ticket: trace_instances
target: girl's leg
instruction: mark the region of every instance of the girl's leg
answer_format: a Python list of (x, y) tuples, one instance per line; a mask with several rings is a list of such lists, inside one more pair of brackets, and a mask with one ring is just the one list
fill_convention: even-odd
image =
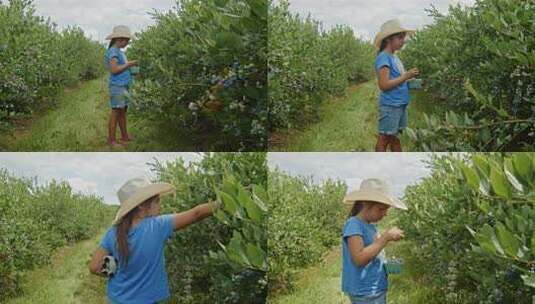
[(123, 141), (128, 140), (128, 136), (126, 126), (126, 108), (122, 108), (121, 110), (120, 108), (119, 125), (120, 130), (121, 134), (121, 138)]
[(127, 122), (127, 108), (129, 107), (125, 107), (122, 112), (121, 121), (122, 126), (121, 133), (121, 140), (124, 141), (132, 141), (133, 139), (131, 135), (129, 133), (128, 135)]
[(379, 134), (376, 145), (375, 150), (377, 152), (386, 152), (389, 142), (389, 136), (387, 135)]
[(398, 136), (391, 136), (390, 145), (392, 153), (393, 152), (402, 152), (402, 149), (400, 140)]
[(112, 109), (109, 120), (108, 127), (108, 143), (112, 143), (116, 141), (116, 136), (115, 138), (116, 130), (116, 126), (118, 122), (119, 116), (119, 109), (113, 109), (112, 107)]

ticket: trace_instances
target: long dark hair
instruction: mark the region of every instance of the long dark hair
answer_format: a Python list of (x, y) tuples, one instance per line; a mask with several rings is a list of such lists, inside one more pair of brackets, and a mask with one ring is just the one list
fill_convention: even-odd
[(364, 202), (362, 201), (355, 201), (353, 205), (349, 215), (348, 218), (351, 217), (358, 215), (362, 210), (364, 207)]
[(119, 254), (122, 259), (120, 259), (121, 263), (126, 266), (128, 262), (129, 251), (128, 242), (128, 233), (132, 225), (134, 218), (140, 210), (149, 207), (155, 200), (160, 195), (156, 195), (149, 198), (129, 212), (125, 215), (117, 225), (117, 229), (116, 234), (117, 238), (117, 242)]
[(117, 39), (120, 39), (118, 38), (112, 38), (109, 44), (108, 49), (109, 49), (116, 43)]

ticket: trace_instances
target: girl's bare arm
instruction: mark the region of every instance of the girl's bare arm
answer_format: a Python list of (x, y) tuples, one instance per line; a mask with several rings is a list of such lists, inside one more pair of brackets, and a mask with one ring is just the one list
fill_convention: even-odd
[(388, 241), (384, 235), (376, 239), (371, 245), (364, 247), (363, 240), (361, 236), (356, 235), (348, 238), (348, 246), (353, 260), (355, 264), (362, 267), (366, 265), (379, 254), (380, 251), (387, 245)]
[(357, 265), (362, 267), (366, 265), (379, 254), (380, 251), (391, 241), (397, 241), (403, 238), (404, 234), (402, 230), (398, 229), (397, 227), (393, 227), (375, 239), (371, 245), (365, 247), (361, 236), (357, 235), (352, 236), (348, 238), (348, 246), (353, 260)]
[(383, 91), (387, 91), (392, 89), (398, 86), (404, 82), (418, 75), (419, 73), (418, 69), (414, 68), (410, 70), (402, 75), (398, 77), (393, 79), (389, 79), (389, 67), (383, 66), (378, 73), (378, 82), (379, 88)]
[(117, 58), (112, 58), (110, 62), (110, 67), (111, 71), (113, 74), (117, 74), (121, 73), (132, 66), (136, 65), (137, 63), (137, 61), (133, 60), (134, 61), (129, 61), (126, 63), (122, 65), (119, 65), (118, 60)]
[(182, 229), (211, 215), (214, 211), (216, 207), (214, 203), (204, 203), (184, 212), (178, 213), (174, 215), (173, 223), (175, 231)]

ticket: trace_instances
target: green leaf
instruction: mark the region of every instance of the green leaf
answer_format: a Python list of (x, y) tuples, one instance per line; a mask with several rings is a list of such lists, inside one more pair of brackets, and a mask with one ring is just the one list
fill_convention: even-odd
[(464, 164), (460, 164), (463, 174), (469, 186), (474, 190), (479, 190), (480, 184), (480, 180), (475, 170), (469, 167)]
[(523, 192), (524, 188), (518, 179), (516, 178), (514, 173), (515, 171), (513, 167), (513, 164), (511, 159), (506, 159), (504, 162), (504, 169), (505, 175), (510, 184), (519, 192)]
[(480, 169), (481, 173), (483, 173), (487, 178), (490, 174), (490, 166), (486, 158), (481, 155), (477, 154), (478, 155), (474, 155), (472, 158), (473, 163)]
[(257, 268), (262, 269), (264, 270), (267, 263), (266, 260), (266, 255), (264, 251), (255, 245), (251, 243), (247, 243), (246, 247), (246, 251), (248, 259), (251, 263), (251, 264)]
[(261, 223), (263, 218), (263, 213), (259, 206), (251, 199), (251, 195), (242, 186), (239, 186), (238, 195), (238, 199), (241, 205), (245, 207), (247, 214), (251, 220), (256, 223)]
[(496, 226), (497, 236), (499, 242), (501, 246), (506, 254), (512, 257), (516, 257), (518, 253), (518, 250), (520, 246), (520, 243), (514, 236), (502, 223), (498, 223)]
[(525, 180), (529, 180), (531, 177), (533, 173), (533, 161), (530, 157), (528, 153), (515, 153), (514, 155), (513, 153), (512, 161), (515, 172), (516, 172)]
[(233, 197), (226, 193), (221, 191), (217, 191), (217, 195), (218, 195), (225, 211), (234, 216), (236, 216), (238, 213), (239, 206), (235, 199)]
[(485, 224), (475, 236), (475, 237), (482, 249), (486, 251), (491, 254), (495, 255), (498, 253), (502, 254), (503, 250), (497, 241), (495, 236), (494, 231), (490, 225)]
[(243, 240), (240, 233), (238, 231), (234, 231), (233, 236), (230, 242), (226, 247), (226, 253), (230, 260), (238, 264), (245, 265), (249, 265), (251, 264), (246, 255), (242, 244)]
[(523, 278), (524, 285), (534, 288), (535, 288), (535, 274), (531, 273), (527, 274), (529, 275), (521, 275), (522, 280)]
[(512, 195), (510, 186), (503, 172), (499, 167), (495, 166), (494, 165), (491, 169), (490, 179), (493, 191), (499, 196), (506, 199), (510, 199)]
[(268, 196), (265, 190), (265, 189), (260, 186), (256, 185), (252, 185), (253, 191), (253, 193), (255, 200), (257, 204), (262, 210), (262, 211), (267, 212), (268, 210), (266, 203), (268, 202)]
[(236, 196), (238, 193), (238, 189), (236, 185), (237, 183), (235, 177), (230, 175), (231, 176), (226, 176), (223, 181), (221, 188), (221, 190), (231, 195)]

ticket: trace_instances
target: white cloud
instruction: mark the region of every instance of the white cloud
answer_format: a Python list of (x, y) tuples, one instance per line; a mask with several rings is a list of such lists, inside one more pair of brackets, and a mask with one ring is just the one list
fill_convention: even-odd
[(83, 178), (77, 177), (70, 177), (72, 178), (67, 178), (66, 180), (70, 185), (75, 192), (79, 192), (87, 194), (96, 193), (97, 191), (98, 184), (96, 182), (87, 180)]
[(390, 183), (395, 196), (402, 197), (406, 186), (413, 184), (423, 177), (427, 176), (430, 172), (423, 161), (431, 158), (431, 153), (314, 153), (269, 153), (268, 158), (268, 166), (271, 168), (277, 168), (293, 176), (312, 176), (313, 180), (318, 183), (330, 178), (344, 181), (348, 187), (348, 191), (358, 189), (362, 180), (366, 178), (380, 178)]
[(150, 25), (154, 24), (154, 21), (149, 13), (155, 9), (159, 11), (166, 11), (175, 6), (176, 2), (172, 0), (128, 0), (118, 1), (96, 0), (87, 1), (85, 0), (40, 0), (34, 2), (37, 14), (45, 17), (50, 17), (52, 22), (56, 23), (60, 29), (69, 26), (73, 26), (77, 25), (83, 29), (87, 37), (103, 42), (106, 36), (110, 33), (115, 25), (123, 24), (129, 26), (133, 32), (137, 32), (141, 31)]
[(431, 8), (431, 5), (435, 6), (441, 13), (447, 13), (449, 5), (454, 5), (458, 3), (464, 6), (472, 6), (476, 0), (406, 0), (402, 1), (396, 0), (371, 1), (367, 0), (290, 0), (290, 11), (297, 13), (303, 17), (310, 14), (313, 18), (321, 22), (328, 29), (335, 25), (342, 24), (347, 25), (352, 28), (356, 35), (368, 40), (373, 40), (382, 23), (390, 19), (398, 18), (405, 27), (409, 28), (420, 29), (427, 25), (432, 23), (433, 19), (429, 16), (425, 10)]
[(87, 194), (94, 194), (104, 198), (105, 203), (118, 204), (116, 192), (120, 186), (130, 178), (142, 176), (149, 178), (155, 177), (148, 163), (153, 163), (155, 159), (161, 162), (170, 161), (181, 157), (187, 162), (200, 159), (202, 155), (195, 153), (22, 153), (0, 153), (0, 169), (5, 169), (12, 174), (20, 177), (33, 178), (37, 177), (37, 183), (43, 185), (54, 179), (68, 182), (75, 191)]

